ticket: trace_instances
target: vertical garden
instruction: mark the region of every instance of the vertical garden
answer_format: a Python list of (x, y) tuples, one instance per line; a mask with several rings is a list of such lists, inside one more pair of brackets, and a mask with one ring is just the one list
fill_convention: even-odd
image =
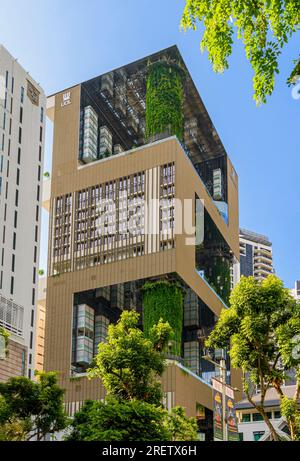
[(183, 320), (183, 303), (184, 293), (180, 284), (174, 281), (161, 280), (157, 281), (151, 282), (146, 282), (142, 289), (143, 293), (143, 323), (145, 335), (149, 337), (151, 328), (162, 319), (168, 322), (173, 330), (174, 334), (172, 342), (168, 352), (173, 355), (180, 357), (181, 355), (182, 332)]
[(165, 61), (160, 61), (149, 65), (146, 87), (146, 140), (151, 141), (156, 136), (161, 134), (176, 135), (182, 142), (184, 135), (184, 117), (183, 113), (184, 91), (184, 72), (178, 64), (172, 63)]

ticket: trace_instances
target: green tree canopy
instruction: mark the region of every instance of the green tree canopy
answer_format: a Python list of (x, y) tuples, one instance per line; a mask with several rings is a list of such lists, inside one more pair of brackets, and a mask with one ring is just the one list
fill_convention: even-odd
[(183, 408), (177, 407), (173, 408), (170, 413), (161, 406), (157, 406), (140, 400), (118, 400), (112, 397), (108, 397), (105, 402), (91, 401), (87, 401), (79, 412), (75, 414), (71, 432), (66, 438), (67, 441), (183, 441), (196, 440), (197, 436), (197, 424), (194, 418), (186, 418)]
[[(244, 376), (244, 390), (248, 399), (251, 403), (263, 417), (275, 440), (279, 439), (264, 409), (265, 398), (268, 389), (274, 387), (277, 391), (282, 403), (282, 412), (287, 418), (289, 425), (292, 439), (296, 440), (298, 431), (297, 427), (299, 414), (298, 409), (292, 418), (289, 414), (288, 403), (296, 410), (300, 389), (299, 371), (300, 363), (299, 345), (300, 321), (300, 306), (290, 295), (288, 290), (284, 288), (282, 282), (275, 275), (271, 275), (260, 283), (252, 277), (242, 277), (240, 282), (231, 293), (229, 310), (223, 310), (215, 328), (206, 342), (207, 347), (222, 348), (227, 346), (231, 342), (230, 356), (232, 365), (236, 368), (241, 368)], [(294, 399), (289, 399), (283, 394), (282, 386), (291, 368), (295, 369), (298, 377)], [(260, 401), (257, 405), (253, 399), (254, 392), (257, 385), (260, 389)]]
[[(215, 72), (222, 72), (229, 67), (228, 59), (232, 52), (234, 32), (237, 31), (237, 37), (243, 41), (246, 56), (250, 63), (254, 72), (253, 82), (254, 92), (254, 98), (257, 103), (265, 103), (267, 96), (272, 94), (275, 82), (275, 74), (279, 73), (279, 58), (285, 45), (293, 34), (300, 29), (300, 13), (299, 0), (187, 0), (181, 22), (181, 26), (185, 30), (190, 28), (196, 30), (198, 20), (202, 23), (204, 30), (201, 42), (201, 51), (206, 50)], [(300, 55), (294, 64), (294, 68), (288, 80), (290, 84), (295, 82), (300, 73)]]
[(15, 433), (14, 438), (19, 434), (20, 440), (29, 440), (35, 437), (39, 440), (49, 433), (53, 433), (62, 430), (67, 426), (69, 421), (64, 412), (63, 403), (63, 398), (64, 392), (57, 384), (57, 374), (54, 372), (42, 372), (37, 374), (38, 379), (36, 382), (24, 377), (18, 377), (12, 378), (4, 383), (0, 383), (0, 437), (5, 440), (10, 439), (11, 434)]
[(170, 325), (161, 319), (151, 328), (148, 339), (138, 327), (139, 314), (134, 311), (124, 311), (117, 324), (109, 326), (107, 342), (99, 344), (99, 351), (94, 361), (94, 366), (89, 371), (90, 378), (100, 377), (107, 391), (107, 396), (104, 402), (92, 401), (87, 401), (79, 412), (75, 414), (72, 424), (72, 429), (66, 440), (110, 441), (114, 440), (125, 441), (158, 441), (181, 440), (197, 440), (197, 424), (195, 419), (186, 417), (184, 410), (179, 407), (173, 408), (169, 413), (162, 405), (163, 395), (159, 379), (165, 368), (164, 356), (162, 352), (172, 333)]
[(163, 357), (160, 352), (171, 333), (171, 328), (168, 323), (161, 321), (151, 329), (151, 335), (152, 340), (145, 338), (144, 334), (138, 327), (138, 322), (139, 314), (134, 311), (124, 311), (119, 322), (115, 325), (109, 325), (107, 343), (100, 343), (98, 353), (94, 360), (95, 366), (89, 370), (89, 377), (100, 377), (106, 389), (108, 395), (125, 400), (135, 399), (142, 400), (146, 402), (158, 404), (162, 399), (160, 383), (157, 381), (157, 377), (162, 375), (165, 367)]

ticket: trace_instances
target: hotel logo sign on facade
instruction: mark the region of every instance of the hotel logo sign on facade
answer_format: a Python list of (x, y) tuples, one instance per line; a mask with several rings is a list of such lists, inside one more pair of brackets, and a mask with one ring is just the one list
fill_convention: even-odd
[(64, 92), (62, 99), (63, 99), (61, 103), (61, 107), (63, 107), (71, 104), (72, 100), (71, 102), (71, 92), (66, 92), (65, 94)]

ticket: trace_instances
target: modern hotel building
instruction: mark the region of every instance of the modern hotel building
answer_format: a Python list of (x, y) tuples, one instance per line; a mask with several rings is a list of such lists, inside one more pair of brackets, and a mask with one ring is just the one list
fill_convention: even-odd
[[(232, 267), (239, 262), (238, 177), (176, 46), (175, 46), (62, 91), (48, 98), (46, 112), (54, 124), (53, 157), (50, 195), (43, 197), (50, 214), (45, 345), (45, 369), (59, 371), (60, 384), (66, 389), (65, 400), (68, 413), (72, 414), (80, 408), (85, 399), (102, 399), (106, 393), (99, 379), (87, 380), (86, 373), (100, 341), (105, 341), (108, 325), (117, 320), (124, 309), (136, 309), (140, 314), (141, 328), (144, 321), (143, 287), (145, 282), (163, 280), (168, 284), (180, 284), (184, 292), (180, 337), (176, 354), (170, 352), (168, 366), (162, 378), (166, 406), (183, 405), (189, 415), (198, 417), (200, 431), (208, 439), (212, 437), (212, 414), (213, 404), (211, 378), (217, 374), (214, 366), (204, 360), (204, 341), (227, 303), (230, 289)], [(164, 85), (169, 95), (174, 85), (183, 98), (179, 108), (182, 113), (182, 134), (171, 122), (154, 133), (150, 128), (156, 121), (156, 112), (165, 110), (165, 104), (174, 104), (174, 100), (161, 99)], [(227, 357), (227, 381), (234, 386), (239, 385), (240, 373), (232, 368)]]

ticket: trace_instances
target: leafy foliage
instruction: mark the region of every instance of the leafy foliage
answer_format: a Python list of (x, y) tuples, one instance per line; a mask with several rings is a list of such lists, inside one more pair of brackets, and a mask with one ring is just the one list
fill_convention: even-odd
[(147, 80), (146, 103), (146, 140), (153, 136), (167, 132), (170, 135), (176, 135), (179, 140), (183, 140), (184, 130), (183, 101), (184, 96), (183, 83), (183, 70), (177, 65), (165, 61), (161, 61), (150, 65)]
[(113, 398), (108, 398), (105, 402), (87, 401), (81, 411), (76, 414), (72, 425), (73, 429), (67, 440), (78, 441), (159, 441), (168, 440), (169, 433), (163, 423), (164, 409), (145, 402), (136, 400), (124, 401), (120, 401)]
[(186, 417), (183, 409), (176, 407), (169, 413), (162, 406), (162, 396), (161, 385), (158, 381), (164, 370), (165, 364), (162, 352), (170, 337), (172, 331), (169, 324), (160, 319), (156, 325), (152, 325), (149, 331), (149, 339), (138, 327), (138, 313), (134, 311), (124, 311), (117, 324), (109, 327), (107, 342), (99, 344), (99, 351), (95, 359), (93, 368), (89, 370), (90, 377), (100, 377), (107, 391), (105, 402), (87, 401), (80, 412), (76, 413), (72, 425), (72, 430), (66, 440), (109, 441), (157, 441), (180, 440), (196, 440), (197, 434), (197, 425), (195, 419)]
[[(300, 353), (295, 353), (295, 337), (300, 333), (300, 307), (283, 286), (282, 282), (275, 276), (271, 275), (260, 283), (252, 277), (242, 277), (240, 282), (231, 293), (230, 300), (230, 308), (222, 312), (215, 328), (206, 342), (207, 347), (223, 348), (231, 341), (230, 357), (232, 365), (237, 368), (241, 368), (244, 374), (244, 390), (248, 399), (257, 409), (264, 418), (274, 436), (274, 440), (278, 438), (264, 410), (264, 403), (267, 390), (273, 386), (277, 391), (280, 398), (287, 405), (287, 401), (282, 390), (282, 385), (290, 368), (300, 369)], [(254, 390), (256, 385), (260, 386), (261, 401), (258, 405), (252, 400)], [(294, 422), (286, 411), (292, 437), (296, 437), (295, 423), (297, 416)], [(300, 381), (298, 376), (296, 394), (294, 400), (298, 401), (300, 389)]]
[(10, 336), (8, 331), (2, 327), (0, 327), (0, 335), (4, 337), (5, 343), (5, 352), (6, 356), (8, 352), (8, 344), (9, 336)]
[(163, 358), (159, 351), (163, 348), (171, 333), (171, 329), (168, 324), (161, 322), (151, 330), (151, 334), (153, 342), (145, 337), (142, 331), (137, 327), (139, 315), (136, 311), (124, 311), (120, 319), (116, 325), (110, 325), (108, 331), (108, 338), (107, 343), (100, 343), (98, 353), (94, 360), (95, 366), (89, 370), (89, 377), (100, 377), (106, 389), (108, 395), (125, 400), (135, 399), (142, 400), (149, 403), (159, 404), (162, 398), (160, 385), (157, 381), (157, 376), (160, 376), (164, 370), (164, 363)]
[(181, 356), (182, 329), (183, 319), (183, 292), (182, 288), (178, 283), (165, 280), (160, 280), (153, 282), (146, 282), (143, 288), (143, 324), (146, 337), (151, 337), (153, 333), (151, 331), (152, 327), (161, 319), (164, 321), (169, 323), (173, 331), (171, 346), (168, 350), (175, 355)]
[[(237, 30), (237, 37), (243, 41), (246, 56), (250, 63), (254, 72), (253, 82), (254, 92), (254, 98), (257, 103), (265, 103), (267, 96), (271, 95), (274, 89), (275, 75), (279, 73), (279, 65), (278, 61), (284, 46), (295, 32), (300, 28), (300, 15), (299, 0), (257, 0), (253, 1), (243, 0), (187, 0), (180, 25), (185, 30), (190, 28), (196, 30), (198, 20), (204, 25), (204, 31), (201, 42), (201, 51), (206, 50), (215, 72), (223, 72), (229, 67), (228, 59), (232, 52), (234, 31)], [(295, 74), (296, 66), (289, 79)]]
[(3, 440), (9, 439), (15, 440), (15, 436), (19, 440), (28, 440), (36, 436), (39, 440), (48, 433), (53, 433), (64, 429), (68, 423), (63, 407), (63, 398), (64, 392), (57, 384), (57, 374), (53, 372), (46, 373), (42, 372), (38, 374), (38, 381), (36, 382), (24, 377), (20, 377), (12, 378), (4, 383), (0, 383), (0, 433)]
[(92, 401), (87, 401), (81, 410), (75, 416), (72, 425), (72, 430), (66, 440), (71, 441), (167, 441), (196, 440), (197, 434), (197, 424), (195, 418), (187, 418), (182, 408), (176, 407), (169, 413), (162, 406), (158, 406), (142, 401), (137, 400), (121, 401), (111, 397), (104, 402)]

